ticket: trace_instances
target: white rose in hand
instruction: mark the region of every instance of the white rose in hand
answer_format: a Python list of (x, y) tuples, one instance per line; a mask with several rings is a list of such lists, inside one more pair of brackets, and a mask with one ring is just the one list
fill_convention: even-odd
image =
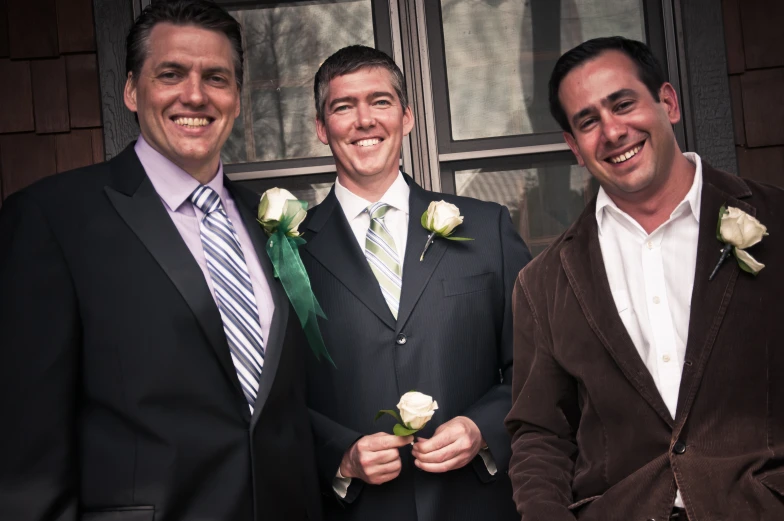
[(397, 405), (402, 422), (410, 429), (415, 430), (420, 430), (431, 418), (438, 407), (437, 403), (432, 397), (416, 391), (411, 391), (403, 395)]
[(426, 221), (425, 228), (438, 234), (445, 237), (449, 236), (458, 225), (462, 224), (463, 219), (457, 206), (442, 200), (443, 201), (431, 201), (426, 212)]
[(756, 218), (737, 208), (729, 206), (721, 218), (720, 228), (719, 232), (723, 240), (739, 249), (746, 249), (760, 242), (763, 236), (767, 235), (767, 228), (763, 225)]

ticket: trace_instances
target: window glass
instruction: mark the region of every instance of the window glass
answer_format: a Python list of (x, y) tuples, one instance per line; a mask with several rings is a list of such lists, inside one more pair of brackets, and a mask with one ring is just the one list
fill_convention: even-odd
[(589, 173), (582, 167), (563, 161), (552, 165), (518, 169), (505, 169), (483, 168), (457, 170), (454, 174), (455, 190), (456, 194), (501, 203), (508, 208), (514, 223), (533, 255), (537, 255), (578, 217), (591, 197), (596, 193), (596, 186)]
[(299, 199), (307, 201), (310, 208), (322, 202), (331, 189), (336, 177), (334, 173), (321, 174), (259, 179), (235, 182), (261, 195), (266, 190), (273, 187), (284, 188), (288, 190)]
[(330, 55), (345, 46), (355, 44), (374, 46), (373, 18), (371, 0), (333, 0), (329, 2), (305, 2), (275, 7), (242, 8), (231, 11), (243, 26), (245, 41), (244, 82), (242, 96), (242, 111), (222, 152), (222, 158), (225, 164), (326, 156), (330, 155), (329, 148), (318, 140), (315, 129), (315, 111), (313, 99), (313, 79), (321, 63)]
[(549, 115), (547, 99), (547, 83), (555, 61), (564, 52), (588, 39), (601, 36), (619, 35), (644, 41), (643, 0), (441, 0), (449, 108), (453, 141), (557, 131), (558, 127)]

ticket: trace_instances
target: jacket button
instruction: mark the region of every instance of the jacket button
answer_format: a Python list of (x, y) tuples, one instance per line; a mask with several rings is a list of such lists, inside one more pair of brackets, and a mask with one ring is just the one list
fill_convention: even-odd
[(396, 338), (396, 344), (401, 345), (402, 345), (406, 344), (407, 340), (406, 336), (403, 334), (399, 334)]
[(676, 441), (672, 449), (675, 454), (679, 454), (680, 455), (685, 453), (686, 451), (686, 444), (679, 440), (677, 441)]

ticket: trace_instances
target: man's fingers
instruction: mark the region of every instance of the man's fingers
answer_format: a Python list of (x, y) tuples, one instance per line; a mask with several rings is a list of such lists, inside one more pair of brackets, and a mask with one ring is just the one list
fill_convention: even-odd
[(426, 463), (442, 463), (454, 458), (464, 450), (470, 449), (470, 445), (466, 444), (461, 444), (460, 439), (450, 444), (435, 450), (428, 452), (422, 452), (417, 449), (417, 445), (416, 444), (412, 450), (412, 454), (416, 460)]
[(443, 431), (437, 432), (429, 439), (420, 438), (415, 444), (414, 442), (413, 450), (419, 453), (424, 454), (438, 450), (451, 444), (457, 439), (456, 433), (451, 429), (444, 429)]
[(449, 460), (441, 463), (429, 463), (423, 462), (417, 459), (414, 462), (417, 467), (424, 471), (435, 473), (441, 473), (446, 472), (460, 468), (462, 468), (467, 462), (458, 456), (458, 457)]
[(393, 461), (400, 460), (398, 449), (388, 449), (383, 451), (360, 451), (358, 457), (359, 461), (363, 468), (368, 468), (372, 466), (385, 464)]
[(409, 444), (413, 441), (413, 436), (401, 437), (383, 433), (378, 433), (381, 435), (374, 435), (366, 437), (367, 443), (367, 449), (373, 451), (380, 451), (389, 449), (402, 447)]

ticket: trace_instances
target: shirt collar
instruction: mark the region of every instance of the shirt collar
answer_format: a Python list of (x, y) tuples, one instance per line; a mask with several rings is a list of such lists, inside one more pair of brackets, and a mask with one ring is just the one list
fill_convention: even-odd
[[(190, 196), (200, 183), (188, 173), (157, 151), (140, 135), (134, 147), (136, 153), (143, 167), (155, 190), (171, 212), (176, 211), (185, 201), (189, 200)], [(224, 200), (224, 194), (222, 162), (219, 162), (217, 173), (207, 185), (217, 193)]]
[[(691, 152), (684, 152), (684, 157), (695, 165), (695, 173), (692, 185), (682, 201), (678, 204), (671, 214), (671, 218), (677, 213), (682, 211), (683, 206), (687, 204), (697, 223), (700, 221), (700, 209), (702, 190), (702, 165), (701, 158), (697, 153)], [(595, 215), (600, 234), (602, 230), (603, 220), (605, 209), (609, 207), (618, 212), (624, 214), (601, 186), (597, 195)]]
[[(355, 194), (341, 184), (338, 178), (335, 182), (335, 195), (349, 221), (353, 220), (363, 213), (372, 203), (369, 201)], [(409, 199), (410, 189), (400, 171), (393, 183), (382, 196), (379, 201), (387, 204), (394, 208), (407, 214), (409, 213)]]

